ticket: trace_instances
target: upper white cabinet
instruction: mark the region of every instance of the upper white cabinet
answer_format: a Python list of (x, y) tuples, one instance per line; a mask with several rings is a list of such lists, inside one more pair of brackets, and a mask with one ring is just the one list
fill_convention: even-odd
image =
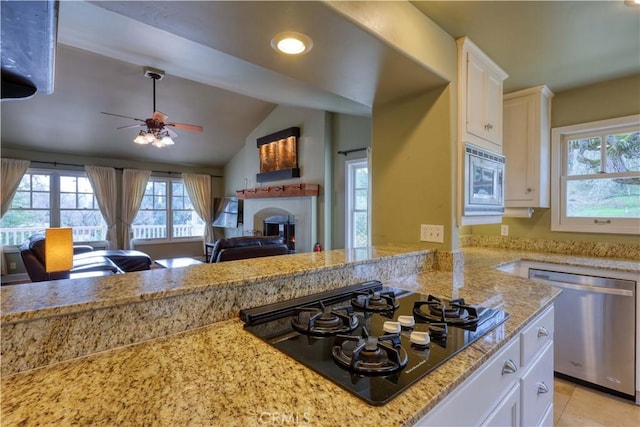
[(507, 215), (518, 210), (509, 208), (549, 208), (550, 138), (550, 126), (551, 100), (553, 93), (543, 85), (504, 95), (504, 111), (503, 152), (506, 158), (505, 177), (505, 206)]
[(457, 40), (459, 58), (458, 62), (459, 92), (459, 115), (460, 137), (463, 142), (470, 142), (476, 145), (494, 152), (502, 153), (502, 136), (503, 80), (509, 76), (474, 44), (466, 36)]

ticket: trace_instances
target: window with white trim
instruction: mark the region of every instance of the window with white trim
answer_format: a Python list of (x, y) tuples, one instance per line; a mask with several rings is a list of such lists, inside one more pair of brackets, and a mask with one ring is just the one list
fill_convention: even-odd
[(345, 247), (350, 248), (363, 248), (369, 246), (371, 241), (370, 234), (370, 217), (369, 213), (370, 199), (370, 186), (368, 159), (359, 159), (357, 160), (351, 160), (346, 162), (346, 226), (347, 229)]
[(204, 222), (196, 213), (186, 190), (183, 181), (179, 179), (151, 177), (147, 184), (140, 209), (132, 225), (134, 239), (164, 239), (171, 240), (179, 238), (200, 237), (204, 236)]
[(552, 146), (554, 162), (551, 175), (552, 205), (551, 210), (552, 216), (551, 229), (555, 231), (631, 234), (640, 234), (640, 115), (626, 117), (557, 128), (552, 129)]
[(3, 245), (19, 245), (31, 235), (37, 232), (41, 232), (50, 227), (73, 227), (73, 238), (75, 242), (101, 241), (106, 239), (107, 226), (101, 214), (91, 186), (86, 174), (82, 172), (64, 171), (56, 171), (29, 169), (23, 177), (19, 185), (9, 210), (0, 222), (0, 240)]

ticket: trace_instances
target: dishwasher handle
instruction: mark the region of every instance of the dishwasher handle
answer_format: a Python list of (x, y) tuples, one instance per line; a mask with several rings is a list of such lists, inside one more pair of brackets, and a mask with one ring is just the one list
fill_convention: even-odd
[(533, 279), (540, 282), (563, 289), (582, 291), (604, 294), (633, 297), (633, 292), (632, 290), (599, 286), (571, 283), (552, 280), (547, 272), (530, 269), (529, 274), (529, 278)]

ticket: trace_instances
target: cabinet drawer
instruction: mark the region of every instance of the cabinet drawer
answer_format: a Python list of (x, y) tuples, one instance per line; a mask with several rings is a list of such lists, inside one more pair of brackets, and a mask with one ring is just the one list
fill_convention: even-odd
[[(416, 424), (420, 426), (447, 426), (478, 425), (489, 416), (492, 411), (500, 402), (502, 398), (514, 385), (518, 384), (519, 374), (518, 361), (520, 357), (520, 349), (519, 338), (516, 337), (474, 374), (464, 382), (429, 413)], [(509, 367), (505, 368), (505, 364), (515, 368), (515, 372), (510, 372)]]
[(539, 357), (533, 361), (530, 367), (523, 375), (521, 381), (521, 404), (522, 426), (534, 426), (539, 424), (553, 400), (553, 346), (551, 341), (547, 346)]
[(549, 309), (539, 316), (527, 327), (521, 333), (520, 339), (521, 349), (521, 359), (520, 363), (522, 367), (526, 367), (533, 357), (549, 342), (553, 340), (554, 326), (554, 316), (553, 305)]

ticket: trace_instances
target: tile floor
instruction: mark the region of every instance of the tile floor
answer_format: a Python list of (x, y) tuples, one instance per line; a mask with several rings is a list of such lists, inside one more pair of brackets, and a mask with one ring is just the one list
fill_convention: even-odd
[(555, 377), (554, 384), (554, 426), (559, 427), (573, 426), (578, 427), (622, 427), (626, 426), (633, 427), (640, 427), (640, 407), (628, 400), (623, 399), (604, 393), (577, 385)]

